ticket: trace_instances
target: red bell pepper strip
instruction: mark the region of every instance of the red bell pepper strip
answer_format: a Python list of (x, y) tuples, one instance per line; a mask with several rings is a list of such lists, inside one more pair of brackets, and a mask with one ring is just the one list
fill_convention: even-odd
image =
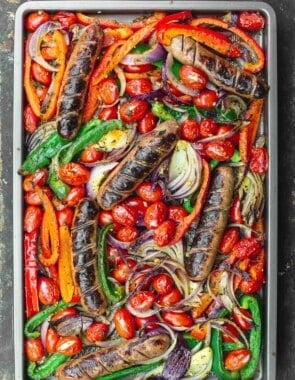
[(160, 29), (162, 27), (167, 24), (173, 23), (184, 20), (188, 19), (192, 19), (193, 16), (192, 15), (191, 11), (187, 10), (183, 11), (182, 11), (170, 14), (166, 16), (161, 20), (160, 20), (156, 26), (156, 29)]
[(197, 200), (191, 213), (182, 219), (180, 223), (177, 225), (175, 235), (173, 239), (169, 244), (176, 244), (185, 234), (189, 229), (190, 225), (198, 218), (202, 210), (205, 201), (209, 186), (210, 182), (210, 175), (211, 171), (209, 163), (204, 159), (202, 160), (203, 166), (203, 182), (199, 192)]
[(228, 22), (216, 17), (200, 17), (192, 20), (191, 25), (196, 26), (205, 25), (208, 27), (216, 27), (224, 29), (227, 31), (229, 31), (240, 38), (248, 47), (254, 54), (256, 58), (254, 62), (250, 61), (246, 61), (243, 68), (248, 71), (252, 73), (256, 73), (260, 71), (264, 68), (265, 64), (265, 55), (263, 50), (252, 36), (243, 30), (238, 27), (232, 25)]
[(219, 53), (227, 57), (233, 58), (242, 57), (242, 52), (236, 43), (234, 43), (225, 35), (220, 32), (211, 29), (198, 26), (179, 24), (167, 24), (158, 30), (157, 37), (159, 42), (168, 47), (171, 43), (172, 38), (181, 35), (188, 37), (190, 37), (196, 41), (205, 45), (213, 49)]
[(39, 231), (35, 230), (31, 232), (24, 234), (24, 269), (25, 273), (24, 277), (25, 287), (25, 308), (27, 320), (28, 319), (39, 312), (39, 306), (37, 284), (37, 274), (38, 270), (37, 261), (37, 242), (38, 232)]

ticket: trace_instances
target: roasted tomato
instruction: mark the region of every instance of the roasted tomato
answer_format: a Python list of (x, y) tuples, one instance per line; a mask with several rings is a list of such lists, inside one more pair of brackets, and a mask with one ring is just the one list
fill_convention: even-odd
[(139, 65), (124, 65), (124, 70), (129, 73), (143, 73), (148, 72), (152, 70), (153, 70), (154, 66), (151, 64), (143, 64)]
[(137, 262), (133, 260), (130, 259), (126, 261), (128, 262), (122, 262), (118, 264), (112, 272), (112, 275), (116, 280), (117, 281), (122, 284), (125, 284), (129, 275), (130, 271), (136, 266)]
[(168, 209), (167, 205), (163, 202), (162, 201), (158, 201), (149, 206), (146, 211), (144, 218), (144, 222), (145, 226), (149, 229), (155, 229), (161, 225), (168, 217)]
[(225, 324), (223, 326), (225, 330), (223, 330), (222, 335), (222, 340), (226, 342), (235, 342), (235, 339), (233, 338), (237, 338), (239, 335), (239, 333), (237, 329), (232, 324), (228, 323), (223, 323)]
[(33, 62), (31, 68), (33, 78), (38, 82), (46, 86), (49, 86), (51, 82), (51, 80), (52, 74), (42, 66), (39, 64), (35, 62)]
[(29, 233), (39, 228), (40, 227), (43, 215), (43, 212), (41, 208), (37, 206), (33, 206), (29, 205), (25, 210), (24, 215), (24, 230)]
[(102, 80), (99, 84), (99, 95), (102, 101), (107, 105), (111, 105), (116, 102), (119, 96), (119, 88), (117, 83), (115, 79), (111, 77)]
[(142, 223), (144, 216), (148, 206), (148, 203), (141, 198), (136, 196), (131, 196), (124, 201), (124, 205), (125, 204), (136, 210), (137, 216), (137, 223)]
[(117, 119), (118, 113), (118, 107), (116, 106), (111, 106), (109, 107), (103, 108), (98, 115), (98, 118), (102, 120), (106, 120)]
[(113, 207), (112, 212), (112, 217), (114, 221), (122, 225), (127, 226), (134, 226), (136, 223), (138, 214), (137, 213), (136, 209), (126, 204), (118, 204)]
[(90, 176), (90, 172), (88, 168), (87, 168), (83, 165), (79, 163), (74, 162), (70, 162), (63, 165), (59, 168), (59, 176), (61, 180), (68, 184), (72, 186), (79, 186), (83, 185), (88, 181)]
[(123, 261), (123, 257), (126, 256), (127, 252), (127, 251), (119, 249), (115, 247), (111, 246), (107, 246), (107, 250), (108, 262), (112, 265), (117, 266), (117, 265), (122, 263)]
[(184, 208), (184, 207), (177, 205), (170, 205), (168, 211), (168, 218), (172, 220), (177, 223), (178, 223), (183, 220), (183, 218), (187, 216), (188, 214), (188, 213)]
[(153, 238), (155, 243), (160, 247), (162, 247), (168, 245), (170, 241), (171, 241), (175, 234), (176, 229), (176, 225), (174, 221), (172, 220), (167, 220), (162, 223), (156, 228), (155, 227)]
[(58, 352), (61, 354), (68, 356), (72, 356), (78, 354), (82, 349), (82, 344), (81, 339), (77, 336), (62, 336), (58, 341), (56, 345), (56, 352)]
[(160, 295), (165, 295), (169, 293), (173, 288), (174, 287), (174, 283), (172, 279), (168, 274), (164, 273), (159, 273), (161, 274), (157, 274), (152, 280), (152, 283), (151, 283), (154, 290)]
[(180, 126), (180, 134), (182, 139), (192, 142), (194, 142), (198, 139), (199, 135), (199, 123), (194, 119), (186, 119)]
[(240, 139), (239, 135), (239, 131), (237, 131), (233, 133), (233, 125), (227, 124), (223, 124), (218, 127), (217, 135), (222, 135), (229, 134), (232, 136), (228, 137), (228, 140), (232, 142), (234, 146), (237, 146), (239, 143), (239, 139)]
[(251, 329), (252, 327), (252, 317), (250, 311), (247, 309), (246, 309), (239, 307), (232, 313), (232, 318), (234, 322), (235, 322), (237, 326), (246, 331)]
[(33, 32), (42, 24), (50, 20), (51, 19), (50, 14), (44, 11), (36, 11), (28, 14), (28, 15), (25, 19), (25, 27), (28, 32)]
[(58, 341), (60, 338), (60, 336), (53, 328), (49, 327), (47, 331), (46, 338), (45, 346), (46, 350), (48, 353), (52, 353), (56, 352), (56, 345)]
[(103, 323), (105, 322), (95, 321), (87, 328), (86, 333), (86, 338), (92, 343), (94, 343), (98, 341), (102, 341), (105, 340), (109, 332), (109, 324)]
[(129, 123), (141, 120), (147, 112), (149, 108), (148, 102), (144, 100), (140, 100), (134, 99), (132, 100), (127, 102), (121, 105), (119, 111), (122, 121)]
[(129, 300), (130, 304), (135, 310), (143, 312), (151, 308), (155, 302), (156, 301), (156, 297), (154, 293), (151, 291), (147, 290), (145, 291), (141, 291), (133, 295)]
[(218, 97), (217, 93), (213, 90), (207, 89), (205, 89), (201, 91), (198, 97), (193, 98), (193, 103), (194, 103), (196, 107), (203, 109), (210, 109), (214, 107), (215, 106), (218, 99)]
[(234, 145), (228, 140), (218, 140), (216, 141), (212, 141), (207, 144), (205, 151), (208, 157), (220, 161), (225, 161), (230, 159), (234, 153)]
[(72, 307), (67, 307), (63, 309), (62, 309), (57, 312), (51, 317), (51, 321), (55, 321), (61, 318), (63, 318), (69, 316), (77, 315), (78, 313), (76, 308)]
[(249, 165), (252, 172), (259, 174), (263, 174), (267, 172), (268, 168), (268, 153), (265, 147), (252, 147), (251, 152), (250, 165)]
[(136, 325), (135, 320), (131, 313), (125, 308), (119, 308), (115, 313), (113, 319), (115, 326), (117, 332), (119, 336), (126, 339), (130, 339), (134, 337), (136, 332)]
[(169, 307), (177, 303), (182, 299), (182, 295), (178, 288), (174, 288), (169, 292), (160, 296), (158, 300), (159, 305), (166, 307)]
[(56, 212), (59, 226), (68, 225), (66, 226), (71, 226), (74, 214), (73, 210), (69, 207), (66, 207)]
[(216, 134), (217, 134), (218, 128), (218, 124), (213, 119), (207, 118), (205, 119), (203, 119), (200, 124), (200, 136), (204, 138), (212, 136)]
[(239, 232), (238, 228), (233, 227), (229, 227), (224, 233), (221, 241), (219, 247), (219, 251), (225, 254), (231, 253), (233, 248), (238, 241), (239, 239)]
[(158, 327), (157, 321), (158, 323), (158, 318), (154, 315), (152, 315), (148, 317), (136, 317), (135, 315), (135, 322), (137, 327), (140, 328), (145, 328), (146, 330), (150, 330)]
[(208, 79), (208, 78), (205, 72), (198, 68), (190, 65), (183, 65), (180, 67), (179, 74), (180, 78), (185, 85), (195, 90), (203, 90), (206, 86)]
[(137, 79), (131, 79), (127, 81), (126, 88), (126, 92), (130, 97), (134, 97), (152, 92), (153, 89), (152, 84), (149, 78), (139, 78)]
[(251, 355), (250, 350), (248, 349), (239, 349), (231, 351), (225, 356), (224, 360), (224, 364), (226, 369), (230, 371), (238, 371), (245, 367), (248, 362), (249, 362)]
[(34, 190), (35, 186), (39, 186), (41, 187), (45, 185), (47, 181), (48, 177), (48, 170), (44, 168), (36, 170), (34, 173), (26, 176), (23, 182), (23, 187), (24, 191), (27, 191)]
[(116, 231), (116, 237), (119, 241), (126, 242), (131, 242), (135, 240), (138, 237), (139, 233), (138, 229), (136, 227), (132, 226), (124, 226), (120, 228)]
[(34, 114), (33, 110), (29, 104), (27, 104), (24, 109), (24, 127), (27, 133), (32, 133), (37, 129), (39, 122), (39, 117)]
[(249, 31), (256, 31), (261, 29), (264, 28), (265, 24), (265, 20), (263, 16), (260, 13), (252, 11), (244, 11), (239, 13), (238, 17), (237, 24), (239, 27)]
[(136, 190), (137, 193), (140, 198), (147, 202), (152, 203), (160, 201), (163, 197), (163, 191), (161, 187), (157, 184), (152, 183), (152, 182), (145, 181), (138, 185), (138, 186)]
[(242, 259), (250, 257), (254, 257), (261, 251), (262, 247), (261, 241), (258, 238), (254, 237), (248, 237), (240, 240), (235, 244), (233, 248), (232, 253), (236, 258), (241, 259)]
[(76, 24), (78, 22), (76, 14), (72, 12), (64, 11), (59, 11), (54, 14), (52, 18), (55, 21), (61, 22), (62, 28), (68, 28), (72, 25)]
[(33, 362), (37, 362), (41, 360), (44, 356), (45, 352), (44, 353), (44, 348), (42, 342), (40, 338), (29, 338), (25, 340), (25, 348), (26, 358), (31, 361)]
[(156, 116), (150, 111), (148, 111), (141, 120), (138, 121), (137, 129), (140, 134), (143, 134), (151, 132), (156, 126), (157, 120)]
[(163, 311), (162, 316), (163, 320), (169, 324), (176, 327), (185, 327), (190, 328), (193, 324), (193, 320), (191, 316), (187, 313), (183, 312)]
[(38, 295), (40, 302), (44, 305), (50, 305), (54, 304), (59, 301), (60, 297), (60, 292), (59, 287), (55, 281), (51, 278), (42, 276), (38, 278)]
[(65, 200), (65, 204), (66, 202), (67, 206), (72, 207), (76, 206), (79, 202), (79, 201), (85, 197), (86, 191), (84, 186), (74, 186), (69, 192)]
[(91, 144), (83, 150), (80, 156), (80, 161), (84, 163), (93, 163), (102, 159), (105, 153), (98, 149), (96, 144)]

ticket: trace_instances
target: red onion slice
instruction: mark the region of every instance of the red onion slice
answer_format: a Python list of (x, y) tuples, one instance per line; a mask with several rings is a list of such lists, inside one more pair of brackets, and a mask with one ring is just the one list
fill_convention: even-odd
[(125, 65), (138, 65), (149, 64), (164, 58), (166, 53), (165, 49), (159, 44), (155, 44), (155, 45), (151, 47), (151, 49), (144, 52), (145, 53), (137, 54), (131, 54), (133, 53), (128, 54), (122, 59), (121, 63)]

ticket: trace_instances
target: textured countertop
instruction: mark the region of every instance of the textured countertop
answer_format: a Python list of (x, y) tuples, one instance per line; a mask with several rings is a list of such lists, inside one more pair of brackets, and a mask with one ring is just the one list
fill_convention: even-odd
[[(279, 127), (278, 139), (279, 157), (279, 219), (278, 266), (278, 320), (277, 378), (281, 380), (294, 378), (295, 370), (295, 229), (295, 132), (294, 124), (295, 106), (295, 2), (291, 0), (269, 0), (265, 2), (270, 4), (276, 12), (278, 24), (278, 47)], [(13, 336), (13, 267), (12, 210), (12, 140), (13, 66), (14, 15), (18, 6), (25, 1), (15, 0), (0, 0), (0, 174), (1, 178), (0, 183), (0, 380), (7, 380), (14, 379)]]

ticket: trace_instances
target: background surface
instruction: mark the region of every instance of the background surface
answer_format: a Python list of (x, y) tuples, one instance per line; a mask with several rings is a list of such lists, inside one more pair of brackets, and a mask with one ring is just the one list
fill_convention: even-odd
[[(277, 339), (278, 343), (277, 356), (277, 378), (281, 380), (294, 378), (295, 374), (295, 213), (295, 124), (294, 120), (295, 112), (295, 2), (291, 0), (269, 0), (265, 2), (273, 7), (277, 15), (278, 47), (279, 129), (278, 139), (279, 161), (279, 218), (278, 267), (278, 322)], [(13, 70), (14, 15), (18, 6), (25, 1), (15, 0), (0, 0), (0, 7), (0, 380), (7, 380), (14, 379), (13, 369), (14, 365), (13, 352), (13, 255), (12, 232), (12, 136)]]

